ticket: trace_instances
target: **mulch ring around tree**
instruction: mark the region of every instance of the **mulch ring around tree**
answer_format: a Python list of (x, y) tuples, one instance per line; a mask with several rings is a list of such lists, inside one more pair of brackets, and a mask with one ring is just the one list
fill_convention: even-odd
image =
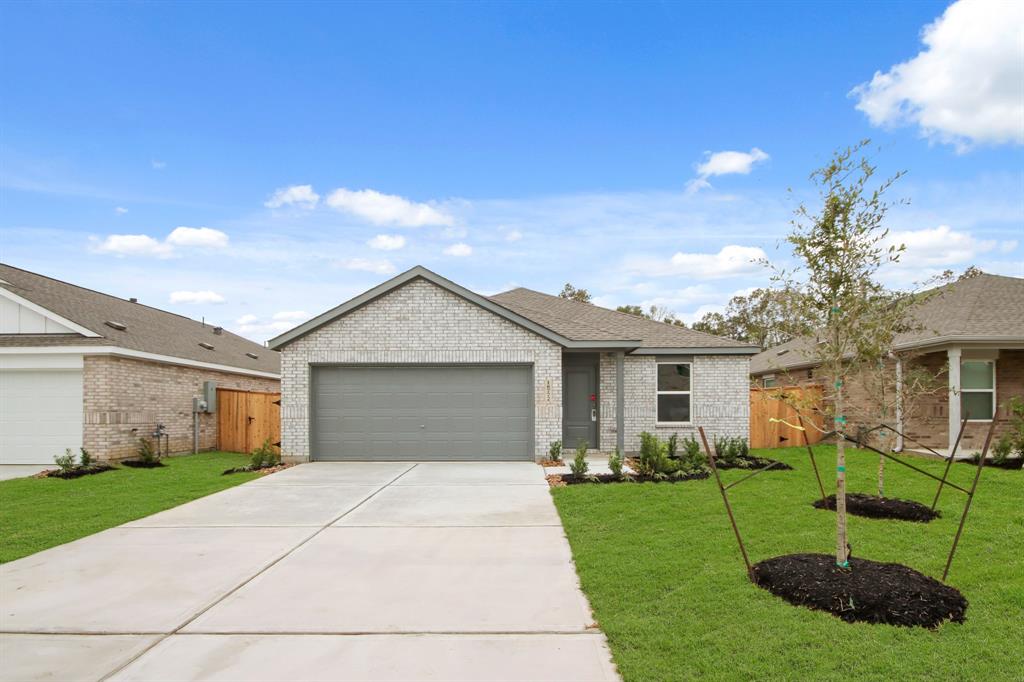
[[(903, 520), (926, 523), (940, 516), (940, 512), (932, 510), (928, 507), (915, 501), (881, 497), (859, 493), (847, 493), (846, 498), (846, 508), (848, 513), (859, 516), (871, 518)], [(817, 499), (813, 502), (814, 508), (836, 510), (836, 499), (834, 494), (828, 496), (825, 500)]]
[(740, 456), (728, 461), (716, 458), (716, 467), (721, 470), (728, 469), (760, 469), (774, 463), (772, 470), (793, 470), (792, 466), (783, 462), (767, 458), (752, 456)]
[(121, 460), (119, 464), (133, 468), (154, 468), (165, 467), (164, 463), (158, 460), (153, 461), (149, 461), (130, 459), (132, 460)]
[(836, 566), (834, 556), (821, 554), (794, 554), (772, 558), (753, 565), (754, 583), (795, 605), (829, 612), (847, 622), (861, 622), (902, 626), (934, 628), (946, 621), (964, 623), (968, 602), (958, 590), (901, 564), (875, 562), (867, 559), (849, 558), (849, 569)]
[(651, 482), (656, 483), (676, 483), (694, 480), (701, 480), (709, 477), (710, 473), (705, 471), (679, 476), (669, 476), (665, 478), (655, 478), (651, 476), (642, 476), (634, 474), (626, 474), (618, 478), (609, 473), (578, 477), (570, 473), (566, 474), (552, 474), (545, 476), (551, 487), (558, 487), (581, 484), (611, 484)]
[(66, 471), (59, 469), (53, 469), (44, 471), (37, 474), (33, 477), (42, 478), (50, 478), (73, 479), (89, 475), (98, 474), (115, 469), (115, 467), (105, 462), (99, 462), (83, 467), (79, 467)]
[[(992, 458), (986, 458), (984, 466), (1012, 470), (1019, 470), (1024, 469), (1024, 458), (1020, 457), (1012, 457), (996, 461)], [(955, 460), (958, 462), (977, 466), (977, 458), (970, 458), (968, 459)]]

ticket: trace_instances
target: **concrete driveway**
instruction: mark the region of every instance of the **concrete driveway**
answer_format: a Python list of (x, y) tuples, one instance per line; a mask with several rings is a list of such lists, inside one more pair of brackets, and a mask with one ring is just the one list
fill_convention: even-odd
[(604, 637), (594, 626), (586, 599), (579, 589), (570, 551), (540, 467), (527, 463), (314, 463), (302, 465), (116, 528), (0, 566), (0, 680), (268, 680), (617, 680)]

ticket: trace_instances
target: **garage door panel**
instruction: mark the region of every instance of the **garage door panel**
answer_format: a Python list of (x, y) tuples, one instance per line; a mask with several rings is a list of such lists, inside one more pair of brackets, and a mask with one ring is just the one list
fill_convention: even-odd
[(313, 407), (310, 434), (313, 458), (322, 460), (367, 459), (409, 459), (440, 460), (509, 459), (532, 460), (532, 374), (528, 366), (460, 366), (336, 367), (326, 366), (313, 368)]
[(53, 456), (61, 454), (68, 448), (76, 451), (82, 444), (83, 404), (82, 373), (80, 369), (67, 370), (0, 370), (0, 464), (53, 464)]

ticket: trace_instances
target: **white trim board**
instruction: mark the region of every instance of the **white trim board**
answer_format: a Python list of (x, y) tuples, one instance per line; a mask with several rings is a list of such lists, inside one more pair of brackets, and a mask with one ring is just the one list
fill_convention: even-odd
[(87, 328), (57, 314), (37, 304), (14, 293), (5, 288), (0, 287), (0, 296), (12, 301), (73, 331), (87, 337), (100, 339), (101, 335)]
[(230, 373), (280, 380), (280, 374), (242, 368), (214, 363), (210, 363), (112, 346), (58, 346), (48, 347), (40, 346), (26, 347), (0, 347), (0, 356), (33, 355), (108, 355), (177, 365)]

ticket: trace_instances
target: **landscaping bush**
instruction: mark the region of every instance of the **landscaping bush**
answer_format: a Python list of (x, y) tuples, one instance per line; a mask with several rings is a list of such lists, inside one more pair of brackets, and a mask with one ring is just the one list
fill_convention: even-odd
[(280, 455), (275, 449), (269, 438), (264, 441), (262, 445), (255, 449), (250, 456), (250, 470), (255, 470), (279, 465), (281, 460)]
[(563, 444), (561, 440), (554, 440), (549, 447), (549, 460), (555, 462), (561, 462), (562, 460)]
[(80, 465), (83, 467), (88, 467), (94, 464), (94, 459), (90, 452), (86, 448), (82, 447), (80, 449)]
[(66, 449), (64, 455), (55, 456), (54, 460), (60, 470), (64, 474), (70, 474), (73, 470), (77, 468), (76, 458), (70, 449)]
[(113, 467), (107, 463), (94, 461), (92, 455), (84, 448), (80, 448), (80, 461), (76, 461), (76, 456), (70, 449), (66, 449), (64, 455), (55, 456), (54, 460), (59, 469), (42, 472), (41, 476), (70, 479), (111, 470)]
[(1004, 434), (992, 447), (992, 451), (993, 463), (997, 465), (1002, 465), (1006, 464), (1014, 450), (1014, 444), (1013, 437), (1009, 434)]
[(137, 460), (149, 465), (154, 465), (159, 461), (160, 457), (153, 441), (147, 438), (140, 438), (137, 448)]
[(617, 479), (623, 478), (623, 468), (624, 460), (618, 448), (617, 447), (609, 457), (608, 462), (608, 466), (613, 476)]
[(573, 475), (577, 477), (586, 477), (589, 469), (589, 465), (586, 460), (586, 456), (588, 444), (585, 440), (581, 440), (577, 446), (573, 460), (569, 465), (570, 470)]
[(670, 459), (677, 459), (678, 441), (678, 434), (674, 434), (667, 439), (666, 450), (666, 456)]

